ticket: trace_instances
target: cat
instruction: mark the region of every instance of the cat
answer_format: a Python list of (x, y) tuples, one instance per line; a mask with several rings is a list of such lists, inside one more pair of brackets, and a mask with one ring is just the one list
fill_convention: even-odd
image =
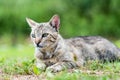
[(48, 22), (38, 23), (33, 20), (29, 18), (26, 18), (27, 22), (31, 28), (31, 33), (30, 35), (35, 47), (35, 50), (36, 66), (39, 68), (43, 70), (48, 70), (52, 72), (58, 72), (67, 69), (77, 68), (82, 66), (89, 60), (107, 61), (111, 61), (118, 60), (120, 57), (120, 49), (118, 48), (112, 43), (106, 39), (102, 37), (98, 36), (81, 36), (68, 39), (64, 39), (59, 33), (60, 23), (60, 18), (58, 15), (54, 15)]

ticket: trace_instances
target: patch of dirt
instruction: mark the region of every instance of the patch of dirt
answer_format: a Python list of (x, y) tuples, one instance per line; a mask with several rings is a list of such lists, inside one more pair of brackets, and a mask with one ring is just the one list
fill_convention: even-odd
[(11, 76), (10, 80), (47, 80), (39, 76), (33, 75), (13, 75), (15, 76)]
[(0, 80), (4, 80), (3, 77), (4, 73), (3, 75), (2, 69), (0, 69)]
[(5, 75), (0, 75), (0, 80), (46, 80), (46, 78), (42, 76), (30, 75), (9, 75), (5, 74), (7, 75), (3, 74)]
[(45, 75), (18, 75), (20, 74), (16, 75), (11, 75), (3, 73), (2, 69), (0, 69), (0, 80), (46, 80), (46, 79)]

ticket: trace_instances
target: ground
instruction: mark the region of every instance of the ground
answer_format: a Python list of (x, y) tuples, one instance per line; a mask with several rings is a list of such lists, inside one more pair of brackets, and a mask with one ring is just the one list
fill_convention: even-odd
[(119, 80), (120, 76), (120, 64), (119, 62), (109, 63), (102, 63), (94, 62), (90, 62), (84, 67), (82, 67), (78, 69), (71, 69), (63, 71), (58, 73), (54, 73), (41, 71), (37, 68), (36, 67), (34, 64), (34, 59), (23, 59), (21, 62), (19, 59), (15, 60), (9, 60), (9, 61), (2, 58), (0, 61), (1, 62), (0, 64), (2, 64), (4, 65), (1, 65), (0, 74), (0, 80)]

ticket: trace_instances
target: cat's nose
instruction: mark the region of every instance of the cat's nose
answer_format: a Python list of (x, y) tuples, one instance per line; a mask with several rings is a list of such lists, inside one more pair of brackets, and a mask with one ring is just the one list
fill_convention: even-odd
[(36, 37), (35, 42), (37, 45), (41, 42), (41, 39), (37, 38)]

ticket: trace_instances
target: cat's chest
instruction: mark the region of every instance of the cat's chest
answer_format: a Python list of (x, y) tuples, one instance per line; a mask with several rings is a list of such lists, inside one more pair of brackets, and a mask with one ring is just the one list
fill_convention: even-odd
[(57, 58), (51, 53), (49, 52), (47, 52), (43, 54), (43, 62), (48, 66), (55, 64), (57, 62)]
[(43, 55), (43, 60), (45, 60), (49, 59), (53, 57), (51, 52), (46, 52), (42, 53)]

